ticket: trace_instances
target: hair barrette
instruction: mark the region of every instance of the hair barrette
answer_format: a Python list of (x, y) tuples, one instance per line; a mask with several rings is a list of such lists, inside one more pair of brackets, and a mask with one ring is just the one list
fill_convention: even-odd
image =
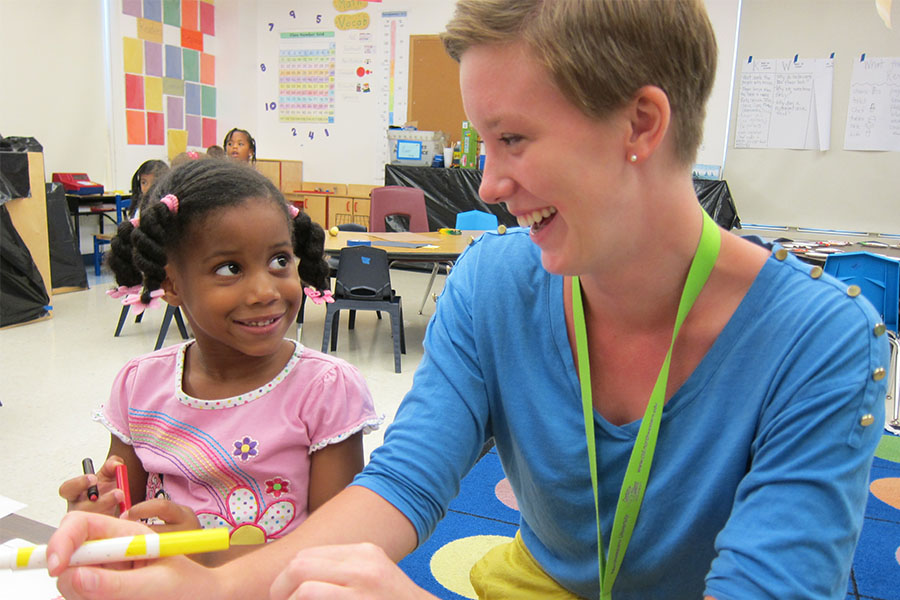
[(192, 159), (195, 160), (199, 158), (199, 156), (198, 152), (194, 151), (187, 151), (187, 156)]
[(166, 205), (171, 213), (177, 214), (179, 206), (179, 201), (177, 197), (173, 194), (168, 194), (160, 199), (160, 202)]
[(150, 300), (148, 303), (144, 303), (141, 298), (141, 294), (131, 294), (126, 296), (122, 303), (124, 306), (131, 306), (134, 312), (135, 316), (142, 314), (147, 308), (158, 308), (162, 305), (160, 299), (165, 293), (163, 289), (158, 289), (150, 292)]
[(130, 219), (130, 222), (134, 228), (138, 228), (139, 226), (139, 218), (137, 217)]
[(112, 298), (117, 299), (121, 297), (130, 295), (139, 294), (142, 289), (142, 285), (139, 284), (134, 286), (119, 286), (114, 289), (107, 290), (106, 293), (108, 295)]
[(291, 217), (291, 219), (295, 219), (300, 213), (300, 211), (296, 206), (292, 204), (288, 204), (287, 207), (288, 207), (288, 211)]
[(312, 287), (307, 287), (303, 289), (307, 297), (311, 299), (316, 304), (333, 303), (334, 299), (331, 290), (320, 291)]

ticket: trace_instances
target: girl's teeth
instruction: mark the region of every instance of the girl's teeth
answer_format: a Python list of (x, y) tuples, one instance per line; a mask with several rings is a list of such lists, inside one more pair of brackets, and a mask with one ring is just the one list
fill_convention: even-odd
[(540, 223), (544, 219), (549, 217), (557, 212), (554, 207), (547, 207), (540, 210), (536, 210), (524, 215), (517, 217), (518, 225), (524, 227), (530, 227), (536, 223)]

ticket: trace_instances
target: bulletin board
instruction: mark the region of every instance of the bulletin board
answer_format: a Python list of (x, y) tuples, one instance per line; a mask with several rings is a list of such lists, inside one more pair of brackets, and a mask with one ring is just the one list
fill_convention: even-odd
[[(358, 0), (309, 0), (302, 3), (275, 0), (257, 5), (257, 128), (256, 137), (259, 157), (302, 160), (305, 174), (317, 181), (364, 183), (383, 180), (383, 166), (387, 159), (387, 129), (389, 125), (406, 123), (409, 38), (406, 29), (407, 11), (386, 8), (383, 3)], [(348, 178), (348, 170), (356, 174)]]
[(444, 131), (451, 141), (459, 141), (461, 134), (461, 124), (466, 117), (462, 102), (459, 81), (459, 65), (445, 51), (438, 35), (415, 35), (410, 37), (409, 113), (409, 120), (417, 123), (419, 130)]

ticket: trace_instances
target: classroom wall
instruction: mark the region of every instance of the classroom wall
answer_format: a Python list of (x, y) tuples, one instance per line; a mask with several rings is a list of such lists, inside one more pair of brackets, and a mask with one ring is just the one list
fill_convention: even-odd
[[(863, 52), (872, 57), (900, 57), (900, 11), (894, 2), (894, 30), (889, 30), (878, 16), (873, 0), (743, 0), (737, 59), (738, 66), (750, 56), (762, 58), (806, 57), (823, 59), (835, 52), (830, 151), (770, 149), (734, 149), (735, 118), (730, 119), (729, 146), (724, 172), (741, 219), (745, 223), (891, 234), (900, 234), (900, 213), (897, 209), (900, 186), (900, 155), (896, 152), (863, 152), (843, 150), (852, 64)], [(740, 75), (736, 74), (732, 116), (736, 115), (739, 99)]]

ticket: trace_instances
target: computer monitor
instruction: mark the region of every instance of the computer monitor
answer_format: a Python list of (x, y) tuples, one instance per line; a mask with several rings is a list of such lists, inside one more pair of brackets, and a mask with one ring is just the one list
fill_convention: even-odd
[(422, 147), (423, 145), (421, 141), (407, 140), (397, 140), (396, 154), (397, 160), (420, 160), (422, 157)]

